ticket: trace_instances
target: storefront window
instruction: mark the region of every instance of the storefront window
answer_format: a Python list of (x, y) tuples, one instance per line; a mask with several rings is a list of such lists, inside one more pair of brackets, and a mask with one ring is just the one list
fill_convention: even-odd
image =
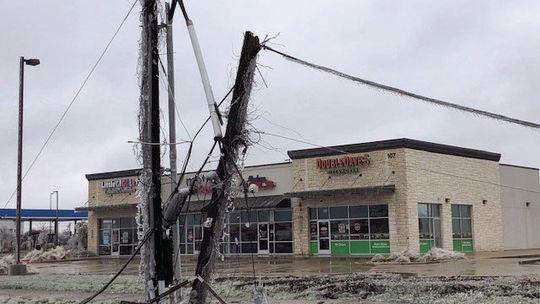
[(420, 247), (420, 252), (424, 253), (428, 251), (434, 247), (442, 247), (441, 216), (440, 209), (441, 205), (437, 204), (419, 203), (417, 209), (418, 207), (418, 215)]
[(317, 222), (315, 221), (311, 221), (310, 224), (310, 240), (316, 240), (318, 239), (318, 235), (317, 230), (318, 229)]
[(452, 220), (453, 242), (453, 247), (454, 251), (471, 252), (473, 251), (472, 218), (472, 206), (468, 205), (464, 205), (454, 204), (452, 207)]
[(370, 233), (371, 239), (389, 239), (389, 226), (388, 219), (386, 218), (384, 219), (370, 219)]
[(350, 218), (368, 218), (368, 206), (350, 206), (349, 208)]
[[(224, 254), (278, 253), (292, 253), (293, 230), (292, 215), (292, 210), (289, 208), (276, 208), (274, 209), (252, 210), (246, 210), (236, 211), (229, 213), (225, 217), (225, 227), (223, 235), (220, 239), (220, 252)], [(181, 222), (181, 241), (180, 245), (182, 254), (194, 254), (198, 253), (203, 236), (202, 220), (206, 217), (200, 214), (188, 214), (180, 216), (185, 218), (185, 222)]]
[(369, 206), (369, 216), (372, 217), (388, 217), (388, 205), (373, 205)]
[(132, 253), (138, 242), (137, 235), (137, 226), (134, 218), (119, 218), (115, 219), (100, 219), (98, 224), (99, 228), (98, 240), (99, 244), (99, 255), (129, 255)]
[(292, 221), (292, 211), (290, 210), (277, 210), (275, 211), (274, 212), (274, 220), (275, 222)]
[(336, 206), (328, 207), (310, 208), (309, 212), (310, 218), (310, 250), (312, 254), (323, 254), (342, 255), (355, 254), (390, 253), (389, 240), (389, 232), (388, 205), (382, 204), (378, 205)]
[(351, 219), (350, 222), (350, 239), (353, 240), (368, 240), (369, 238), (369, 224), (367, 219)]
[(329, 218), (329, 214), (327, 206), (322, 208), (318, 208), (317, 212), (318, 214), (318, 219), (327, 219)]
[(348, 240), (349, 238), (349, 233), (348, 220), (342, 220), (338, 221), (331, 221), (331, 239), (334, 240)]
[(292, 241), (292, 223), (275, 223), (274, 228), (275, 226), (275, 240), (278, 241)]
[(348, 218), (348, 208), (347, 206), (344, 206), (340, 207), (331, 207), (330, 210), (330, 218), (333, 219)]

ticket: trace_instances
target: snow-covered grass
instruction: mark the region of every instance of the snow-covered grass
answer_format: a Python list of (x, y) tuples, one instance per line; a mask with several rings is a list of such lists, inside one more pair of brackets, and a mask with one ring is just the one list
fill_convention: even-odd
[[(540, 278), (472, 277), (446, 277), (432, 278), (408, 277), (400, 275), (380, 274), (355, 274), (353, 275), (319, 276), (309, 277), (288, 277), (276, 279), (263, 279), (268, 296), (274, 300), (295, 299), (319, 300), (332, 299), (360, 299), (371, 302), (402, 303), (476, 304), (481, 303), (522, 303), (526, 304), (535, 303), (540, 304)], [(213, 286), (222, 295), (229, 295), (234, 297), (247, 298), (253, 296), (253, 287), (252, 280), (238, 278), (234, 281), (217, 279)]]
[(13, 255), (5, 255), (0, 257), (0, 275), (7, 274), (8, 272), (9, 265), (14, 264), (15, 261)]
[[(4, 297), (0, 296), (0, 304), (22, 304), (20, 303), (31, 304), (74, 304), (79, 303), (79, 301), (68, 300), (54, 299), (35, 299), (16, 297)], [(116, 304), (121, 302), (117, 300), (110, 300), (100, 301), (99, 300), (91, 302), (97, 304)]]
[[(110, 275), (48, 275), (45, 277), (38, 275), (28, 275), (24, 276), (3, 276), (0, 280), (0, 289), (21, 289), (36, 290), (59, 291), (94, 292), (99, 290), (111, 277)], [(144, 290), (142, 282), (138, 276), (128, 275), (122, 275), (116, 279), (114, 283), (104, 292), (109, 293), (143, 293)]]

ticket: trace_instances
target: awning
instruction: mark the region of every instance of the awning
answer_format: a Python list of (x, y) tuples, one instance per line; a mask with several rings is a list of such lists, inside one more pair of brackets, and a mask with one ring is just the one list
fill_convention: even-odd
[[(86, 219), (88, 216), (87, 212), (78, 210), (68, 209), (21, 209), (21, 218), (24, 220), (39, 220), (48, 221), (57, 219), (62, 221), (66, 221)], [(16, 219), (16, 209), (0, 209), (0, 219)]]
[(363, 195), (386, 194), (390, 194), (395, 193), (395, 185), (386, 185), (382, 186), (365, 187), (347, 188), (335, 189), (323, 190), (303, 191), (286, 193), (284, 194), (286, 197), (307, 198), (314, 198), (323, 196), (348, 195)]
[[(272, 196), (250, 196), (247, 200), (247, 205), (245, 198), (239, 197), (234, 199), (234, 203), (235, 209), (253, 209), (276, 208), (291, 208), (290, 199), (282, 195), (276, 195)], [(203, 211), (209, 204), (209, 200), (205, 202), (200, 201), (187, 203), (184, 207), (182, 212), (196, 212)]]

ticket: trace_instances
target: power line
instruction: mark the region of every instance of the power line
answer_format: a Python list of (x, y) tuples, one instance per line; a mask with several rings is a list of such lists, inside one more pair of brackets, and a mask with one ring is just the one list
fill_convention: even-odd
[[(527, 192), (536, 193), (540, 194), (540, 191), (536, 191), (523, 188), (510, 186), (487, 181), (472, 178), (444, 172), (437, 171), (425, 168), (409, 165), (406, 164), (405, 167), (416, 169), (432, 173), (463, 179), (476, 182), (483, 183), (506, 188)], [(264, 135), (272, 136), (297, 142), (324, 149), (347, 155), (351, 155), (352, 153), (342, 150), (305, 141), (282, 135), (270, 133), (262, 131), (252, 131), (252, 132)], [(384, 160), (383, 160), (375, 162), (389, 162)]]
[[(40, 156), (63, 120), (81, 92), (90, 78), (97, 67), (106, 53), (122, 27), (133, 10), (138, 1), (134, 1), (132, 5), (109, 41), (101, 53), (96, 62), (92, 67), (74, 96), (67, 107), (63, 113), (55, 126), (45, 141), (37, 154), (24, 174), (21, 180), (25, 180), (24, 179), (33, 167), (37, 160)], [(11, 200), (16, 192), (16, 188), (6, 202), (3, 208), (5, 209), (8, 204)]]
[(291, 61), (308, 67), (344, 78), (354, 82), (400, 95), (423, 101), (428, 103), (469, 113), (493, 119), (523, 126), (535, 129), (540, 129), (540, 124), (509, 117), (499, 114), (469, 107), (449, 102), (434, 98), (424, 96), (401, 89), (361, 78), (344, 73), (331, 68), (309, 62), (276, 50), (268, 46), (263, 44), (262, 48), (278, 54)]

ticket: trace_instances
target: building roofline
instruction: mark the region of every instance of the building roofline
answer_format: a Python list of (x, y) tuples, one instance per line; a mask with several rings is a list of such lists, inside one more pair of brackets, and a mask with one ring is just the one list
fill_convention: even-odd
[(140, 169), (135, 169), (116, 171), (98, 173), (88, 174), (85, 175), (86, 179), (90, 181), (91, 180), (96, 180), (112, 178), (124, 177), (137, 176), (141, 174), (142, 169), (138, 168)]
[[(89, 174), (85, 175), (87, 180), (97, 180), (113, 178), (126, 177), (137, 176), (141, 174), (142, 169), (129, 169), (131, 170), (126, 170), (106, 172)], [(293, 163), (290, 161), (284, 161), (286, 162), (271, 163), (256, 165), (245, 166), (244, 168), (249, 168), (249, 169), (253, 168), (266, 167), (276, 166), (289, 165)], [(196, 173), (196, 171), (189, 171), (185, 174), (192, 174)], [(205, 170), (201, 172), (207, 172), (211, 170)]]
[(405, 148), (443, 154), (494, 161), (500, 161), (501, 154), (485, 151), (466, 148), (429, 142), (405, 138), (395, 139), (369, 142), (365, 143), (342, 145), (308, 149), (296, 150), (288, 151), (288, 154), (291, 159), (296, 159), (316, 157), (338, 155), (348, 153), (358, 153), (392, 149), (401, 148)]
[(500, 163), (501, 166), (513, 167), (518, 168), (531, 170), (540, 171), (540, 169), (538, 168), (523, 166), (510, 164), (506, 164)]

